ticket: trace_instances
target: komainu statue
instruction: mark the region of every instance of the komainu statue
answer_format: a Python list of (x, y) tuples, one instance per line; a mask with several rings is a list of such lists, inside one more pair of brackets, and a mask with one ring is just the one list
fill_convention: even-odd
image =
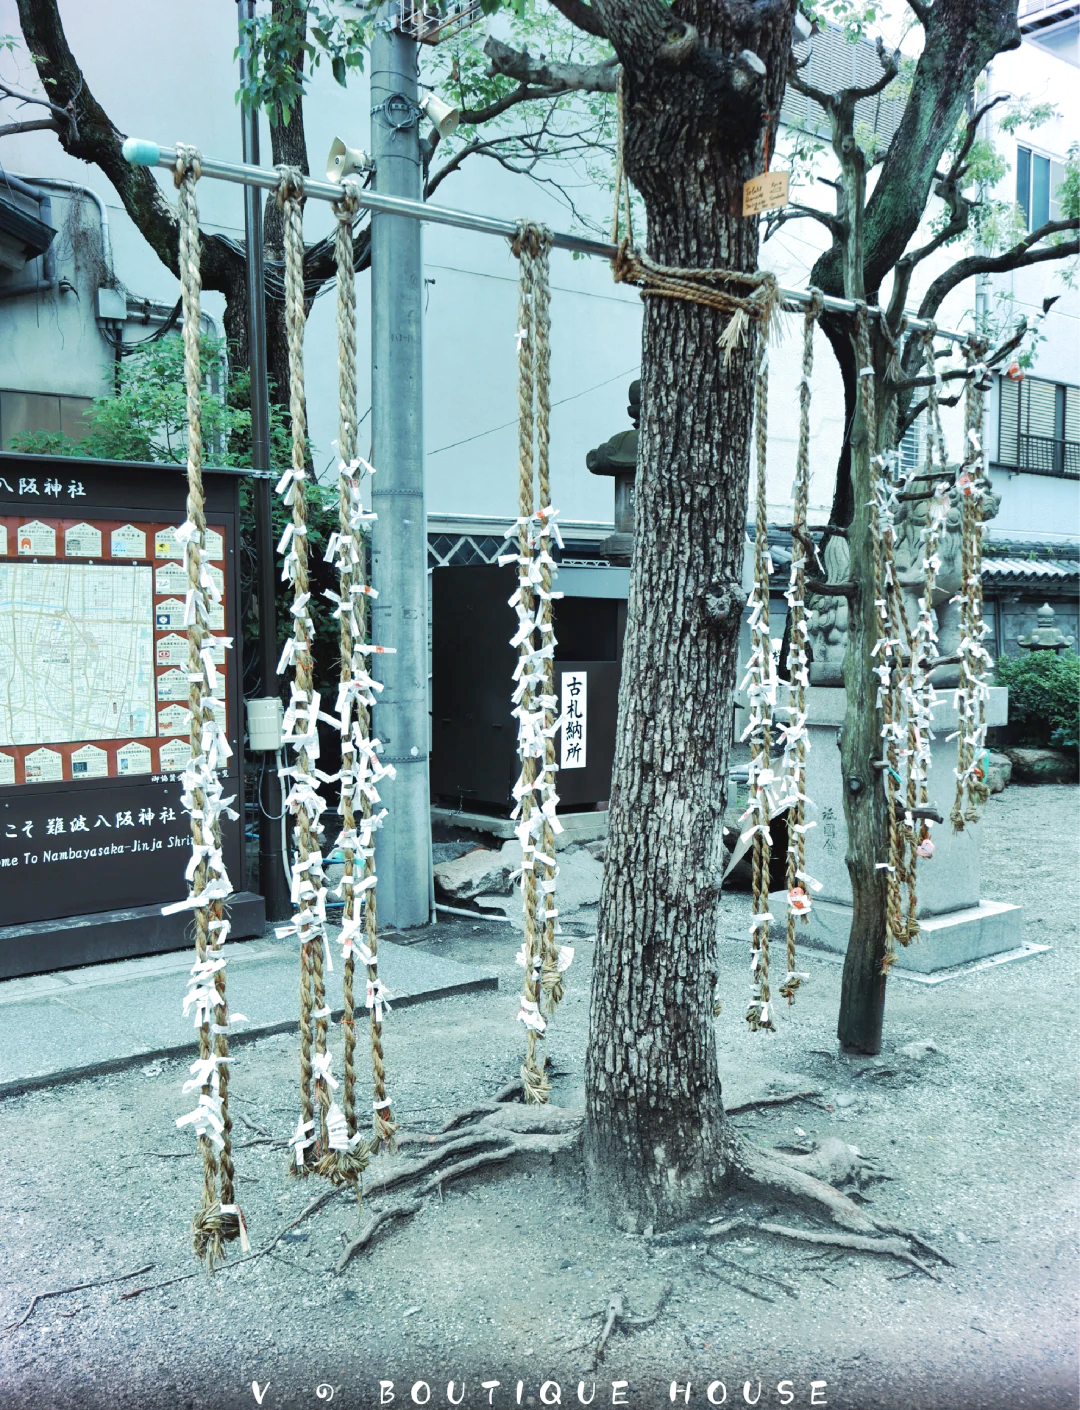
[[(954, 600), (962, 587), (961, 492), (954, 486), (949, 490), (947, 515), (937, 550), (940, 561), (931, 605), (937, 618), (938, 654), (946, 657), (956, 655), (960, 645), (960, 603)], [(810, 644), (813, 656), (809, 677), (813, 685), (843, 685), (843, 663), (847, 645), (849, 603), (846, 598), (808, 594)], [(897, 537), (894, 548), (895, 569), (909, 628), (913, 633), (917, 623), (924, 579), (923, 560), (924, 554), (923, 535), (929, 512), (930, 499), (900, 500), (895, 515)], [(845, 539), (832, 536), (822, 552), (827, 582), (842, 582), (848, 578), (849, 552)], [(1001, 498), (986, 479), (981, 502), (983, 522), (997, 515)], [(938, 667), (931, 677), (936, 685), (947, 686), (957, 684), (959, 671), (956, 665)], [(951, 465), (945, 474), (954, 478), (960, 468)]]

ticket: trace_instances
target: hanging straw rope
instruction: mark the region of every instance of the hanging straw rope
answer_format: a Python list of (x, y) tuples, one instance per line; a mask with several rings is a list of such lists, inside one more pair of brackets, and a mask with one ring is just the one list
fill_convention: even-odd
[[(337, 205), (336, 255), (338, 290), (339, 384), (339, 527), (328, 543), (325, 561), (337, 563), (340, 592), (323, 594), (335, 602), (340, 629), (340, 678), (336, 705), (341, 737), (341, 811), (343, 827), (336, 844), (345, 856), (345, 871), (338, 891), (345, 905), (340, 938), (344, 960), (345, 1018), (344, 1116), (349, 1150), (332, 1166), (338, 1175), (364, 1169), (369, 1152), (392, 1151), (397, 1128), (386, 1089), (382, 1033), (382, 1015), (391, 1009), (378, 971), (375, 833), (382, 825), (388, 810), (373, 811), (381, 799), (376, 785), (384, 778), (396, 778), (394, 766), (379, 763), (380, 742), (371, 738), (371, 710), (383, 686), (368, 673), (369, 654), (392, 654), (396, 649), (368, 644), (368, 602), (379, 595), (367, 580), (367, 540), (364, 528), (378, 516), (363, 509), (361, 476), (376, 472), (357, 452), (356, 391), (355, 284), (352, 222), (359, 207), (359, 187), (346, 182), (344, 199)], [(366, 967), (366, 995), (373, 1074), (373, 1128), (369, 1145), (362, 1147), (355, 1105), (355, 1001), (353, 992), (355, 955)]]
[(982, 617), (982, 501), (986, 488), (982, 442), (983, 402), (982, 384), (986, 369), (980, 360), (985, 349), (980, 346), (967, 347), (968, 377), (965, 392), (965, 440), (963, 464), (956, 485), (960, 496), (962, 549), (960, 679), (955, 698), (959, 716), (958, 735), (957, 789), (950, 818), (955, 832), (963, 829), (965, 822), (975, 823), (989, 795), (985, 764), (986, 731), (985, 708), (989, 693), (986, 676), (993, 662), (982, 641), (989, 630)]
[(751, 973), (752, 992), (745, 1017), (752, 1031), (775, 1028), (770, 1008), (769, 967), (769, 878), (771, 854), (770, 820), (777, 803), (771, 759), (772, 712), (776, 704), (777, 681), (770, 634), (769, 583), (773, 565), (768, 546), (767, 495), (767, 437), (768, 359), (765, 335), (760, 332), (755, 351), (755, 441), (757, 484), (756, 493), (754, 586), (749, 600), (752, 653), (744, 686), (746, 690), (751, 717), (742, 737), (751, 739), (751, 759), (749, 767), (749, 806), (744, 817), (753, 816), (753, 823), (742, 836), (753, 838), (752, 866)]
[[(282, 737), (294, 750), (295, 762), (281, 771), (292, 782), (285, 803), (295, 820), (292, 899), (295, 913), (290, 925), (277, 928), (278, 937), (296, 934), (300, 943), (300, 1026), (301, 1110), (297, 1128), (289, 1143), (293, 1151), (291, 1170), (299, 1176), (309, 1173), (329, 1139), (327, 1124), (330, 1106), (330, 1056), (326, 1045), (328, 1010), (323, 983), (323, 949), (326, 933), (326, 890), (321, 847), (323, 801), (314, 762), (319, 758), (318, 723), (321, 697), (314, 691), (311, 647), (314, 631), (310, 610), (306, 500), (307, 439), (303, 353), (305, 327), (302, 212), (303, 178), (294, 168), (280, 168), (277, 201), (283, 216), (285, 252), (285, 304), (290, 384), (291, 466), (279, 480), (278, 489), (292, 514), (278, 547), (285, 556), (281, 580), (293, 583), (293, 636), (287, 640), (278, 667), (279, 674), (294, 666)], [(316, 1085), (320, 1126), (315, 1126)]]
[[(555, 835), (563, 830), (557, 818), (555, 735), (562, 723), (555, 718), (553, 600), (563, 595), (551, 589), (554, 561), (550, 553), (552, 537), (561, 548), (562, 544), (550, 499), (550, 305), (548, 259), (552, 235), (545, 228), (522, 224), (512, 247), (519, 260), (519, 500), (517, 521), (506, 537), (517, 534), (518, 553), (500, 556), (499, 564), (518, 564), (518, 586), (508, 602), (517, 612), (518, 630), (510, 643), (519, 649), (513, 697), (522, 772), (514, 789), (516, 832), (522, 847), (521, 885), (526, 935), (518, 959), (525, 971), (519, 1018), (526, 1026), (526, 1054), (521, 1073), (527, 1102), (546, 1103), (551, 1087), (537, 1056), (537, 1043), (562, 995), (564, 974), (573, 957), (573, 948), (557, 944)], [(539, 506), (535, 506), (534, 465), (539, 483)]]
[[(909, 897), (905, 924), (906, 944), (914, 940), (919, 932), (917, 916), (917, 860), (932, 858), (934, 848), (927, 819), (915, 827), (914, 808), (928, 808), (934, 709), (938, 702), (932, 679), (932, 662), (938, 654), (937, 624), (934, 606), (937, 573), (941, 565), (938, 551), (948, 512), (948, 475), (939, 405), (940, 379), (936, 374), (928, 390), (926, 456), (920, 483), (930, 486), (925, 523), (922, 529), (922, 596), (918, 601), (919, 612), (914, 632), (908, 631), (909, 668), (902, 678), (903, 706), (907, 720), (905, 817), (908, 849), (905, 878)], [(932, 326), (922, 333), (923, 357), (936, 372), (933, 346), (935, 331)], [(910, 476), (903, 481), (905, 489), (916, 481)], [(891, 413), (895, 426), (896, 402), (893, 397)], [(894, 378), (900, 377), (898, 365), (893, 371)]]
[(188, 479), (187, 520), (175, 537), (184, 544), (189, 584), (186, 611), (189, 645), (190, 760), (183, 773), (182, 800), (191, 820), (192, 856), (186, 871), (190, 893), (185, 901), (162, 908), (165, 915), (191, 908), (194, 918), (196, 956), (184, 1002), (185, 1016), (193, 1011), (199, 1034), (199, 1054), (183, 1091), (200, 1093), (196, 1109), (177, 1120), (177, 1127), (193, 1126), (203, 1160), (203, 1194), (192, 1225), (194, 1253), (212, 1268), (224, 1258), (224, 1243), (238, 1237), (247, 1249), (244, 1219), (235, 1201), (235, 1183), (228, 1104), (229, 1014), (226, 996), (224, 944), (230, 927), (222, 909), (232, 890), (222, 854), (221, 816), (239, 817), (223, 796), (219, 773), (232, 752), (213, 711), (216, 670), (212, 654), (219, 641), (227, 647), (232, 642), (210, 635), (211, 603), (220, 604), (221, 597), (204, 558), (206, 527), (202, 464), (200, 332), (201, 246), (195, 185), (200, 173), (200, 157), (194, 148), (178, 147), (174, 177), (179, 199), (179, 259), (182, 295), (184, 362), (188, 432)]
[(872, 520), (875, 605), (877, 609), (877, 637), (871, 654), (878, 660), (874, 671), (878, 676), (877, 705), (882, 714), (882, 777), (886, 795), (888, 859), (875, 865), (887, 871), (885, 951), (883, 961), (883, 973), (896, 962), (896, 946), (909, 943), (902, 889), (908, 880), (908, 855), (909, 825), (901, 799), (905, 781), (900, 771), (901, 752), (906, 744), (902, 681), (902, 648), (907, 630), (897, 582), (894, 557), (898, 486), (891, 475), (897, 459), (892, 449), (883, 454), (877, 451), (878, 434), (867, 308), (860, 302), (856, 314), (856, 348), (859, 394), (871, 464), (877, 467)]
[(796, 971), (796, 928), (799, 921), (808, 924), (812, 892), (822, 885), (806, 872), (805, 846), (806, 822), (806, 754), (809, 748), (806, 692), (809, 687), (807, 647), (809, 631), (805, 601), (808, 528), (810, 413), (815, 328), (823, 308), (823, 298), (819, 290), (813, 290), (811, 303), (805, 315), (800, 403), (800, 425), (794, 489), (791, 570), (786, 598), (789, 608), (789, 643), (787, 665), (790, 696), (787, 723), (784, 727), (783, 791), (787, 799), (787, 972), (779, 992), (791, 1003), (803, 979), (809, 977)]
[[(380, 1025), (372, 1012), (372, 1054), (376, 1077), (375, 1139), (370, 1141), (359, 1131), (356, 1110), (355, 958), (358, 954), (369, 970), (369, 1010), (385, 1003), (377, 972), (377, 943), (375, 939), (375, 874), (373, 833), (386, 815), (386, 809), (373, 818), (372, 801), (380, 801), (373, 780), (394, 775), (393, 767), (380, 767), (369, 734), (369, 710), (381, 685), (372, 680), (366, 667), (366, 602), (378, 594), (366, 582), (367, 545), (363, 526), (376, 517), (364, 511), (360, 487), (362, 473), (374, 471), (357, 455), (355, 271), (352, 222), (359, 207), (359, 187), (345, 182), (343, 198), (336, 206), (337, 321), (339, 381), (339, 477), (338, 530), (330, 536), (324, 560), (338, 567), (339, 592), (323, 592), (336, 606), (333, 614), (339, 621), (340, 673), (336, 706), (341, 742), (340, 794), (341, 832), (334, 845), (344, 852), (344, 874), (336, 893), (343, 898), (342, 944), (344, 1001), (344, 1071), (342, 1108), (332, 1101), (327, 1118), (328, 1145), (317, 1168), (335, 1183), (351, 1183), (360, 1197), (359, 1179), (373, 1149), (391, 1142), (395, 1130), (386, 1099)], [(360, 803), (359, 831), (356, 811)]]

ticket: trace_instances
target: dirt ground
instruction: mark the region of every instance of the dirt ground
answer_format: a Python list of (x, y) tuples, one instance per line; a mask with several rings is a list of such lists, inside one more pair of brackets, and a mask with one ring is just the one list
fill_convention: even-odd
[[(0, 1104), (3, 1276), (0, 1329), (22, 1317), (34, 1295), (153, 1265), (134, 1279), (42, 1300), (19, 1328), (0, 1331), (0, 1404), (22, 1408), (294, 1406), (624, 1404), (830, 1405), (837, 1410), (1060, 1410), (1077, 1405), (1077, 847), (1080, 789), (1012, 787), (990, 801), (984, 833), (983, 895), (1024, 905), (1027, 936), (1053, 946), (1048, 954), (932, 987), (891, 979), (881, 1059), (844, 1059), (835, 1050), (840, 964), (807, 951), (811, 978), (773, 1036), (748, 1034), (742, 1017), (748, 982), (745, 896), (724, 898), (720, 947), (724, 1008), (716, 1032), (728, 1106), (770, 1082), (818, 1087), (822, 1097), (733, 1116), (752, 1141), (774, 1145), (839, 1134), (891, 1177), (867, 1189), (875, 1212), (919, 1231), (953, 1260), (937, 1282), (889, 1258), (822, 1251), (759, 1233), (694, 1247), (615, 1232), (589, 1210), (573, 1163), (511, 1169), (445, 1186), (411, 1221), (390, 1226), (338, 1276), (331, 1269), (359, 1225), (356, 1206), (340, 1195), (281, 1240), (271, 1254), (152, 1290), (149, 1285), (192, 1272), (187, 1227), (199, 1193), (199, 1165), (172, 1120), (185, 1109), (182, 1063), (163, 1064), (26, 1095)], [(386, 1058), (395, 1111), (406, 1127), (434, 1129), (452, 1109), (499, 1090), (519, 1064), (517, 938), (509, 927), (454, 918), (422, 942), (442, 955), (498, 968), (501, 990), (403, 1010), (387, 1024)], [(269, 1037), (240, 1050), (233, 1077), (233, 1109), (285, 1138), (296, 1124), (297, 1059), (293, 1040)], [(238, 1150), (239, 1193), (256, 1250), (293, 1219), (324, 1185), (286, 1177), (284, 1152), (261, 1143)], [(591, 945), (579, 940), (568, 993), (549, 1035), (558, 1102), (581, 1102)], [(672, 1289), (650, 1326), (615, 1333), (595, 1370), (591, 1352), (609, 1296), (623, 1294), (629, 1315), (648, 1316)]]

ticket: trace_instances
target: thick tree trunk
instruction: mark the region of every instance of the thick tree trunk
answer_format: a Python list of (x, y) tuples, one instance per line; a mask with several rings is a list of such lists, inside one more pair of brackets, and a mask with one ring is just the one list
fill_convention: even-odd
[[(636, 540), (630, 587), (606, 862), (600, 907), (586, 1076), (586, 1160), (591, 1189), (626, 1225), (671, 1224), (709, 1205), (729, 1184), (713, 1023), (721, 837), (736, 665), (752, 407), (753, 335), (725, 363), (717, 344), (727, 318), (697, 303), (647, 297), (642, 350), (642, 408), (636, 489)], [(763, 112), (782, 89), (792, 11), (775, 9), (770, 28), (749, 34), (719, 33), (718, 7), (676, 7), (712, 48), (730, 54), (749, 44), (768, 65), (764, 101), (745, 103), (739, 115), (693, 112), (693, 84), (677, 110), (669, 75), (627, 67), (627, 167), (647, 205), (651, 257), (667, 265), (754, 270), (757, 256), (757, 222), (735, 214), (760, 145)]]

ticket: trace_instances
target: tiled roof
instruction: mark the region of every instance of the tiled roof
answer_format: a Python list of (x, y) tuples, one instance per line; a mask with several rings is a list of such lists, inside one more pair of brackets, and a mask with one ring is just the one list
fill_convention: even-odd
[(1014, 578), (1035, 581), (1079, 579), (1080, 575), (1080, 560), (1059, 560), (1055, 561), (994, 557), (984, 559), (982, 566), (983, 579), (995, 579)]

